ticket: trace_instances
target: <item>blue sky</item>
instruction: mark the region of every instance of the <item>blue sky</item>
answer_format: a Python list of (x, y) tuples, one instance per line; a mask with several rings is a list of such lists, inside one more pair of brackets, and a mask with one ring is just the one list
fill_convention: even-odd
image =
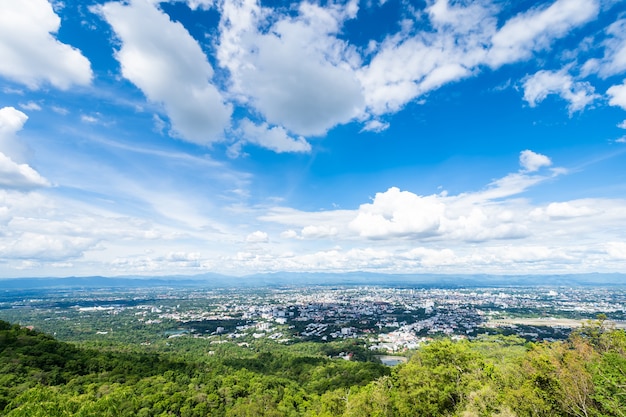
[(502, 1), (474, 0), (291, 2), (245, 0), (95, 1), (0, 0), (0, 276), (133, 275), (191, 274), (215, 272), (237, 275), (278, 271), (372, 271), (394, 273), (534, 273), (625, 272), (626, 261), (626, 2), (615, 0)]

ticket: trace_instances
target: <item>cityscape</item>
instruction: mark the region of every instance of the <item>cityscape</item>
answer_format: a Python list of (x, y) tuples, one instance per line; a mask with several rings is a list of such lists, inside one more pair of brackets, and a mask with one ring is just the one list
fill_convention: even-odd
[(566, 339), (572, 330), (603, 313), (608, 319), (607, 324), (619, 328), (626, 328), (626, 289), (618, 287), (534, 287), (406, 288), (355, 285), (351, 286), (325, 286), (229, 289), (177, 288), (127, 288), (88, 290), (58, 290), (4, 291), (0, 296), (0, 316), (4, 319), (51, 333), (63, 340), (115, 341), (134, 342), (146, 346), (171, 342), (175, 339), (194, 338), (213, 344), (233, 343), (244, 347), (261, 340), (285, 344), (310, 341), (322, 343), (341, 340), (360, 340), (372, 351), (391, 353), (408, 351), (437, 338), (473, 339), (490, 334), (517, 335), (529, 341), (553, 341)]

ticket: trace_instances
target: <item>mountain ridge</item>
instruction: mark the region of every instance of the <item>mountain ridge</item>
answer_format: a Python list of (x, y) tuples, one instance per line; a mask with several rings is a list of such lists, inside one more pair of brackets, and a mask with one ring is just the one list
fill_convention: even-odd
[(626, 286), (626, 274), (611, 273), (559, 274), (531, 275), (456, 274), (388, 274), (356, 271), (345, 273), (296, 272), (281, 272), (252, 274), (239, 277), (213, 273), (207, 273), (192, 275), (140, 276), (88, 276), (0, 278), (0, 287), (4, 290), (18, 289), (93, 288), (193, 287), (223, 288), (242, 287), (263, 287), (333, 285), (419, 286), (430, 287), (483, 287), (518, 286)]

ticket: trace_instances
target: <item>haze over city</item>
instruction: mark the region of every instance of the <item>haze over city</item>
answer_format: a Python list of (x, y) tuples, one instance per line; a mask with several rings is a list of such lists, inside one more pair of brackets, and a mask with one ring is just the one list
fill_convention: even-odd
[(0, 0), (0, 277), (198, 274), (212, 272), (234, 275), (271, 272), (330, 272), (538, 274), (625, 272), (626, 257), (626, 3), (614, 0), (498, 1), (417, 1), (259, 2), (254, 0), (114, 1)]

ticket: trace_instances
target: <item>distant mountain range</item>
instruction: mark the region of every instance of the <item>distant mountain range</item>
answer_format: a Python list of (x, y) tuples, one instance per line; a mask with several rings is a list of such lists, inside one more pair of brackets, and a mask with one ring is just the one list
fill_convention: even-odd
[(364, 272), (336, 273), (301, 273), (279, 272), (236, 277), (211, 273), (189, 276), (127, 276), (105, 277), (99, 276), (73, 277), (24, 278), (0, 279), (0, 290), (84, 288), (126, 288), (173, 287), (238, 288), (301, 286), (316, 286), (371, 285), (397, 287), (444, 287), (448, 288), (473, 287), (538, 286), (626, 286), (626, 274), (614, 273), (566, 274), (560, 275), (502, 275), (424, 274), (384, 274)]

